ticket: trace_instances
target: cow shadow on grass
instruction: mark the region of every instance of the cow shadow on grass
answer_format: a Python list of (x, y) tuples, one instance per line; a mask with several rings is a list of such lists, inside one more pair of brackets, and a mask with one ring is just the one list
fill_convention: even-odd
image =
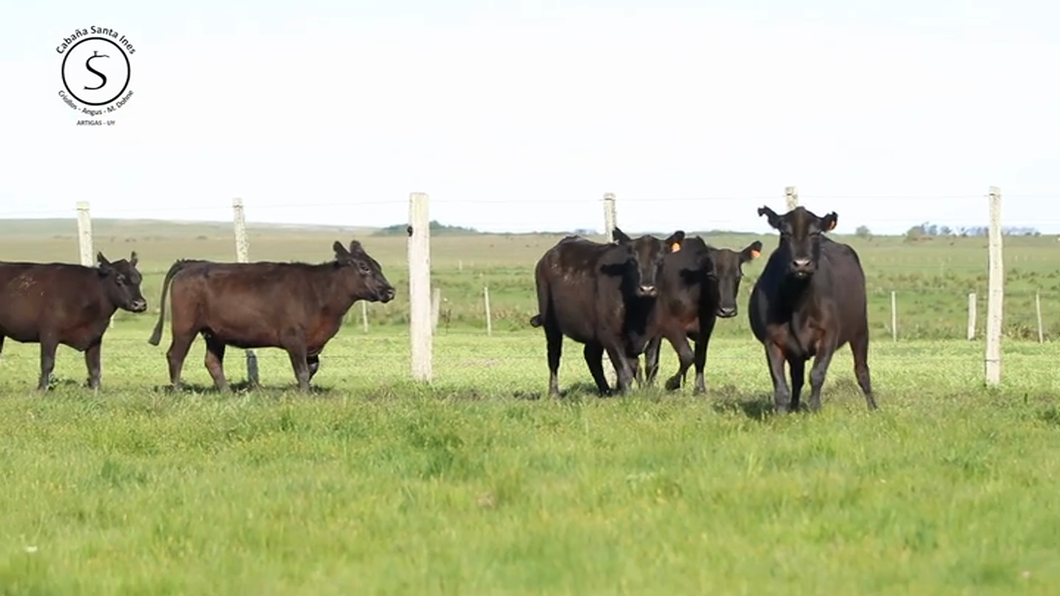
[[(601, 395), (595, 383), (583, 382), (577, 382), (571, 384), (560, 390), (560, 400), (573, 401), (578, 401), (591, 398), (604, 399), (618, 397), (616, 393)], [(529, 400), (540, 400), (549, 396), (547, 391), (538, 391), (534, 392), (520, 391), (516, 391), (513, 395), (514, 399)], [(635, 395), (637, 391), (636, 388), (631, 395)]]
[(715, 388), (708, 388), (707, 392), (703, 397), (708, 400), (713, 411), (719, 414), (740, 414), (755, 420), (762, 420), (774, 414), (774, 401), (771, 393), (749, 392), (740, 391), (734, 385), (727, 385)]
[[(278, 385), (274, 386), (262, 385), (254, 385), (246, 380), (229, 383), (227, 389), (219, 389), (212, 384), (189, 383), (183, 382), (177, 389), (168, 384), (154, 386), (155, 392), (177, 395), (207, 395), (234, 396), (251, 394), (267, 396), (294, 393), (301, 394), (296, 383)], [(309, 392), (301, 395), (316, 397), (322, 397), (330, 395), (335, 391), (331, 388), (326, 386), (319, 386), (314, 384), (310, 386)]]
[[(732, 385), (713, 388), (708, 387), (706, 394), (692, 394), (692, 387), (684, 387), (676, 391), (667, 391), (658, 385), (651, 387), (636, 386), (627, 396), (620, 396), (616, 394), (600, 395), (594, 383), (581, 382), (572, 384), (560, 391), (560, 400), (571, 403), (592, 399), (647, 399), (653, 402), (662, 402), (675, 399), (688, 399), (701, 401), (720, 414), (737, 413), (756, 420), (762, 420), (773, 414), (773, 398), (770, 393), (752, 392), (742, 392)], [(546, 391), (531, 392), (518, 391), (513, 394), (514, 399), (531, 400), (539, 400), (548, 396)]]

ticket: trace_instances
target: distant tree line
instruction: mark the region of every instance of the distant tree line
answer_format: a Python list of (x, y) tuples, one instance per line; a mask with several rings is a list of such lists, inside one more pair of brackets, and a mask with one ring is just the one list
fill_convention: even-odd
[[(989, 235), (989, 226), (953, 227), (925, 222), (908, 229), (905, 234), (906, 239), (915, 239), (925, 237), (950, 236), (973, 237), (980, 237)], [(1005, 236), (1039, 236), (1040, 232), (1036, 228), (1016, 226), (1002, 226), (1001, 233)]]
[[(485, 233), (472, 228), (468, 227), (446, 225), (442, 224), (435, 220), (429, 221), (429, 229), (432, 236), (439, 235), (477, 235)], [(378, 236), (408, 235), (408, 224), (396, 224), (379, 229), (372, 234)]]
[[(914, 240), (922, 238), (955, 236), (968, 237), (982, 237), (988, 235), (990, 229), (986, 226), (955, 227), (925, 222), (909, 228), (904, 235), (907, 240)], [(430, 231), (432, 235), (452, 236), (465, 235), (480, 235), (489, 233), (469, 227), (442, 224), (433, 219), (430, 223)], [(1033, 227), (1002, 226), (1002, 234), (1006, 236), (1041, 236), (1040, 231)], [(372, 235), (381, 236), (407, 235), (407, 224), (396, 224), (376, 230)], [(705, 232), (695, 232), (691, 234), (708, 235), (743, 235), (748, 233), (725, 230), (712, 230)], [(567, 233), (587, 237), (602, 235), (598, 230), (579, 228)], [(854, 232), (856, 237), (871, 239), (874, 235), (866, 225), (859, 225)], [(558, 232), (547, 232), (541, 231), (534, 234), (558, 234)]]

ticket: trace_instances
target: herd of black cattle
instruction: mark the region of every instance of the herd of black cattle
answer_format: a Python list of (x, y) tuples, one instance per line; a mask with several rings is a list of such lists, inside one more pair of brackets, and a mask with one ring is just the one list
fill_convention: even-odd
[[(543, 254), (534, 269), (539, 311), (529, 322), (546, 333), (550, 396), (559, 396), (558, 371), (564, 336), (582, 344), (585, 360), (602, 396), (613, 392), (602, 370), (605, 351), (615, 369), (619, 394), (629, 390), (634, 380), (651, 385), (657, 373), (661, 340), (668, 339), (680, 358), (679, 371), (665, 383), (668, 390), (679, 389), (693, 363), (696, 369), (695, 392), (704, 392), (704, 371), (708, 343), (717, 319), (734, 317), (743, 264), (759, 256), (763, 245), (758, 240), (739, 252), (712, 247), (680, 230), (664, 240), (648, 235), (633, 239), (615, 227), (609, 244), (570, 235)], [(170, 289), (172, 340), (167, 355), (171, 385), (179, 387), (183, 363), (196, 334), (206, 342), (205, 366), (219, 390), (228, 387), (222, 365), (226, 348), (282, 348), (288, 353), (300, 390), (308, 390), (325, 345), (338, 331), (345, 315), (356, 300), (388, 303), (396, 294), (377, 263), (355, 239), (347, 247), (335, 241), (333, 260), (320, 264), (267, 262), (224, 263), (201, 260), (177, 260), (164, 277), (158, 321), (148, 343), (159, 345)], [(871, 410), (876, 408), (867, 363), (868, 331), (864, 272), (853, 248), (823, 236), (837, 225), (835, 212), (820, 217), (800, 206), (782, 215), (764, 206), (757, 210), (781, 236), (751, 294), (748, 315), (755, 338), (764, 345), (778, 414), (799, 409), (806, 362), (811, 358), (809, 410), (819, 410), (821, 386), (836, 349), (850, 343), (857, 381)], [(100, 347), (111, 318), (118, 308), (139, 314), (147, 311), (135, 252), (127, 259), (111, 262), (98, 252), (98, 267), (59, 263), (0, 262), (0, 352), (5, 338), (41, 345), (39, 390), (48, 389), (58, 344), (84, 352), (90, 388), (100, 387)], [(785, 362), (790, 370), (790, 388), (785, 378)], [(643, 378), (638, 359), (645, 354)]]

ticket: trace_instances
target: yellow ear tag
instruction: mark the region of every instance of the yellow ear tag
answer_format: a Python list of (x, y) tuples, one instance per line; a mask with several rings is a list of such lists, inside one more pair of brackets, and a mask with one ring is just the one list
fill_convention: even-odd
[(681, 250), (681, 246), (680, 243), (673, 243), (671, 247), (671, 251), (675, 253)]

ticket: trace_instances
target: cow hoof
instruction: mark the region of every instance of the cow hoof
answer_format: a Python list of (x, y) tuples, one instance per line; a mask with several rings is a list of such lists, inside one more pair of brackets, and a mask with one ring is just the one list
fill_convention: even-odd
[(701, 386), (696, 386), (693, 391), (693, 395), (702, 395), (706, 393), (706, 388)]
[(668, 379), (665, 385), (666, 390), (673, 391), (677, 390), (681, 387), (681, 383), (680, 379), (676, 378)]

